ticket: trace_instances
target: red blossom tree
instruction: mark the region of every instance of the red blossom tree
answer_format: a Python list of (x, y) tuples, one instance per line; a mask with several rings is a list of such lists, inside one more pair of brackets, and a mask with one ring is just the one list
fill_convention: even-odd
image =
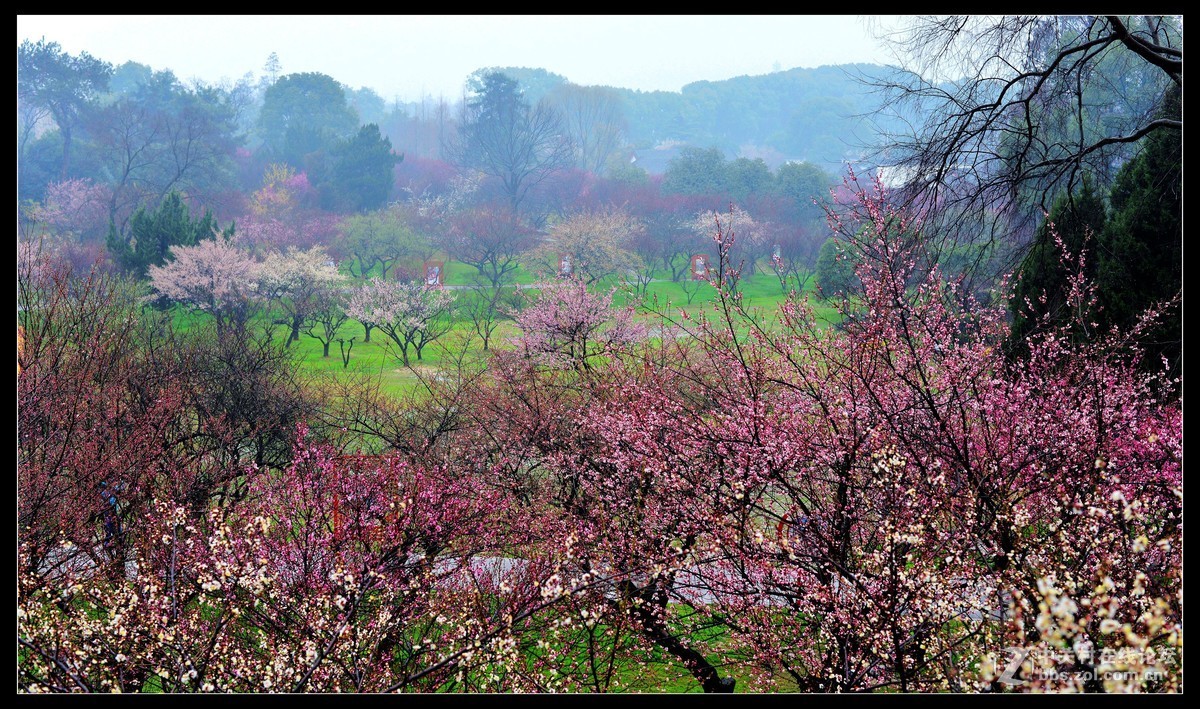
[(519, 257), (538, 243), (539, 237), (521, 215), (507, 208), (494, 205), (487, 205), (455, 212), (450, 218), (446, 230), (445, 247), (451, 256), (477, 269), (481, 286), (485, 284), (495, 291), (510, 283), (514, 273), (519, 267)]
[[(1057, 679), (1035, 679), (1017, 688), (1154, 689), (1178, 687), (1178, 665), (1145, 660), (1147, 648), (1168, 659), (1181, 648), (1180, 563), (1181, 410), (1177, 402), (1159, 402), (1153, 377), (1141, 374), (1121, 332), (1099, 344), (1079, 344), (1060, 330), (1030, 343), (1032, 356), (1013, 365), (1000, 348), (1008, 330), (1002, 308), (981, 304), (925, 264), (919, 225), (889, 205), (883, 188), (852, 185), (854, 201), (834, 216), (833, 226), (864, 255), (857, 271), (863, 290), (841, 301), (842, 326), (822, 327), (805, 298), (790, 299), (772, 323), (746, 310), (721, 277), (712, 315), (673, 323), (689, 335), (654, 353), (610, 358), (606, 366), (573, 372), (497, 367), (498, 388), (482, 396), (492, 412), (481, 419), (503, 460), (525, 461), (505, 472), (518, 490), (524, 473), (552, 482), (549, 498), (585, 535), (591, 565), (631, 572), (620, 592), (632, 605), (613, 608), (636, 622), (642, 637), (676, 656), (708, 692), (728, 686), (711, 657), (718, 647), (742, 648), (742, 670), (755, 687), (774, 687), (783, 679), (805, 691), (1004, 689), (992, 659), (1003, 647), (1041, 645), (1066, 656)], [(1116, 682), (1087, 680), (1083, 672), (1118, 666), (1102, 660), (1104, 650), (1142, 653), (1128, 664), (1160, 673)], [(718, 644), (686, 642), (711, 626), (724, 629)], [(722, 273), (731, 271), (728, 236), (717, 230)], [(1075, 297), (1089, 297), (1081, 279)]]

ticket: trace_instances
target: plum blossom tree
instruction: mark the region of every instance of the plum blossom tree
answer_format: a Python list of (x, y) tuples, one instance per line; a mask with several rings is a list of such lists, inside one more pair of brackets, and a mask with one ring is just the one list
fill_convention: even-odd
[[(828, 328), (805, 296), (793, 293), (771, 318), (748, 309), (735, 289), (734, 238), (715, 220), (713, 300), (706, 313), (658, 316), (682, 336), (648, 341), (630, 314), (571, 278), (547, 286), (519, 319), (517, 348), (493, 351), (485, 368), (466, 372), (413, 406), (342, 397), (324, 435), (360, 449), (368, 437), (394, 450), (381, 456), (343, 455), (300, 424), (287, 460), (257, 460), (230, 455), (159, 455), (166, 422), (186, 420), (172, 404), (175, 390), (125, 374), (122, 338), (133, 323), (105, 292), (64, 284), (23, 300), (30, 337), (20, 353), (18, 679), (22, 691), (617, 691), (651, 671), (689, 677), (703, 690), (900, 691), (1178, 691), (1182, 685), (1182, 401), (1162, 398), (1169, 370), (1147, 371), (1134, 344), (1167, 310), (1153, 306), (1129, 330), (1078, 339), (1072, 322), (1040, 321), (1020, 358), (1007, 356), (1007, 293), (984, 300), (930, 263), (922, 222), (896, 205), (879, 182), (863, 186), (851, 174), (829, 224), (855, 255), (856, 290), (830, 300), (842, 319)], [(104, 498), (88, 500), (92, 482), (149, 468), (163, 483), (125, 494), (139, 516), (127, 537), (129, 565), (105, 575), (86, 563), (46, 565), (64, 554), (57, 539), (104, 551)], [(357, 291), (350, 316), (382, 327), (397, 347), (445, 293), (377, 279)], [(1062, 255), (1069, 312), (1087, 313), (1097, 293), (1076, 253)], [(206, 475), (234, 476), (242, 487), (219, 505), (189, 504), (186, 481)], [(1013, 666), (1005, 648), (1023, 649)], [(137, 448), (107, 445), (110, 435)]]
[(300, 330), (319, 307), (322, 300), (327, 300), (330, 294), (342, 287), (346, 280), (322, 247), (316, 246), (303, 251), (291, 247), (282, 253), (277, 252), (268, 255), (258, 267), (258, 292), (260, 296), (276, 301), (288, 316), (290, 331), (287, 343), (298, 341)]
[[(721, 373), (710, 385), (721, 407), (693, 415), (700, 445), (692, 445), (677, 413), (670, 417), (676, 450), (704, 451), (712, 463), (692, 458), (678, 469), (699, 472), (739, 513), (710, 535), (720, 549), (705, 591), (720, 601), (706, 606), (751, 647), (773, 649), (756, 656), (762, 667), (785, 670), (802, 689), (821, 690), (895, 686), (902, 691), (980, 687), (960, 683), (991, 643), (1027, 642), (1025, 614), (1064, 587), (1091, 588), (1057, 579), (1102, 576), (1123, 553), (1176, 547), (1181, 454), (1177, 446), (1179, 406), (1155, 400), (1152, 377), (1140, 373), (1118, 336), (1100, 346), (1076, 345), (1061, 332), (1030, 342), (1037, 354), (1017, 368), (1006, 363), (1002, 349), (1007, 324), (1003, 307), (982, 305), (932, 269), (922, 268), (920, 225), (889, 205), (884, 189), (855, 187), (856, 201), (833, 223), (864, 257), (856, 270), (863, 290), (839, 302), (846, 319), (842, 330), (825, 331), (802, 299), (790, 300), (780, 311), (779, 329), (756, 326), (753, 317), (738, 318), (752, 330), (745, 339), (720, 319), (697, 328), (703, 351), (713, 353), (704, 371)], [(1178, 606), (1170, 561), (1162, 559), (1148, 562), (1165, 573), (1136, 590), (1132, 572), (1103, 595), (1106, 611), (1084, 613), (1086, 632), (1060, 608), (1041, 619), (1039, 637), (1064, 650), (1085, 633), (1097, 643), (1100, 620), (1115, 611), (1122, 619), (1105, 628), (1131, 628), (1136, 637), (1172, 627)], [(1136, 497), (1152, 514), (1142, 543), (1109, 512), (1086, 512)], [(773, 601), (789, 609), (787, 622), (759, 608)], [(1163, 603), (1151, 630), (1137, 612)], [(738, 310), (740, 301), (721, 289), (721, 306)], [(1058, 635), (1046, 628), (1052, 617), (1069, 627)], [(1073, 297), (1090, 297), (1081, 275)], [(1103, 539), (1097, 546), (1079, 544), (1080, 539)], [(1121, 473), (1109, 471), (1115, 456)]]
[(453, 297), (437, 288), (430, 288), (420, 283), (406, 283), (373, 278), (350, 294), (346, 309), (349, 316), (383, 332), (399, 351), (402, 363), (406, 366), (410, 365), (409, 350), (413, 349), (419, 361), (424, 347), (449, 331), (451, 324), (449, 316), (453, 303)]
[(290, 248), (309, 249), (316, 246), (337, 244), (338, 220), (334, 215), (302, 212), (286, 219), (248, 214), (238, 221), (234, 241), (239, 247), (257, 255), (263, 255), (273, 250), (284, 251)]
[(107, 204), (109, 189), (86, 179), (70, 179), (48, 185), (44, 202), (31, 211), (30, 217), (35, 222), (60, 235), (72, 235), (84, 241), (100, 241), (107, 234), (108, 222)]
[(215, 509), (198, 519), (168, 499), (157, 500), (147, 515), (155, 531), (138, 540), (136, 581), (113, 585), (82, 569), (45, 581), (31, 576), (26, 548), (22, 546), (18, 612), (20, 646), (26, 657), (19, 669), (19, 686), (26, 692), (77, 691), (253, 692), (369, 692), (528, 689), (516, 640), (528, 618), (572, 593), (570, 574), (533, 549), (523, 565), (502, 568), (490, 562), (506, 543), (527, 541), (518, 530), (531, 528), (526, 513), (473, 477), (443, 468), (414, 465), (396, 456), (373, 458), (339, 457), (329, 448), (308, 442), (302, 429), (293, 462), (278, 476), (256, 476), (253, 492), (237, 515)]
[(17, 506), (18, 533), (28, 557), (30, 575), (41, 578), (72, 564), (85, 563), (122, 575), (126, 538), (140, 526), (140, 516), (154, 490), (164, 483), (163, 468), (173, 459), (172, 432), (183, 405), (183, 392), (174, 370), (147, 366), (139, 351), (138, 292), (132, 283), (95, 271), (79, 277), (65, 263), (49, 254), (36, 253), (37, 258), (18, 261), (18, 322), (22, 339), (18, 352), (18, 451)]
[(520, 351), (526, 356), (551, 365), (586, 369), (595, 358), (628, 348), (644, 336), (644, 328), (633, 321), (633, 310), (612, 308), (612, 294), (596, 295), (587, 291), (585, 283), (579, 279), (571, 279), (564, 282), (544, 285), (535, 302), (517, 315), (516, 322), (522, 333), (518, 341)]
[(631, 250), (643, 227), (641, 222), (620, 209), (604, 208), (577, 212), (552, 225), (546, 238), (541, 245), (530, 254), (529, 259), (547, 273), (559, 274), (560, 257), (566, 256), (572, 260), (572, 275), (580, 277), (589, 285), (607, 276), (621, 274), (640, 265), (640, 258)]
[(338, 219), (334, 215), (323, 213), (317, 207), (317, 191), (310, 183), (306, 173), (297, 171), (286, 164), (272, 163), (265, 168), (262, 187), (250, 196), (247, 212), (237, 222), (236, 242), (253, 253), (262, 254), (273, 249), (283, 251), (290, 247), (305, 249), (318, 245), (334, 245)]
[(702, 239), (710, 240), (718, 230), (729, 240), (730, 256), (730, 265), (744, 275), (754, 275), (758, 259), (765, 256), (769, 257), (774, 244), (771, 237), (772, 231), (767, 224), (756, 221), (747, 211), (735, 204), (731, 204), (727, 213), (710, 210), (705, 210), (698, 213), (691, 219), (690, 226), (693, 232)]
[(170, 249), (171, 261), (161, 266), (150, 266), (148, 275), (153, 289), (163, 296), (196, 311), (213, 315), (219, 333), (243, 331), (248, 320), (262, 303), (256, 288), (261, 266), (249, 256), (218, 234), (216, 238), (204, 240), (193, 246), (175, 246)]
[[(604, 365), (569, 372), (521, 367), (517, 358), (496, 357), (496, 386), (482, 395), (481, 421), (498, 459), (512, 461), (502, 474), (532, 499), (549, 499), (584, 536), (587, 568), (629, 571), (601, 621), (624, 616), (644, 640), (675, 656), (707, 692), (731, 686), (713, 655), (720, 648), (755, 688), (777, 688), (781, 679), (805, 691), (987, 691), (1046, 688), (1160, 690), (1179, 686), (1180, 606), (1182, 435), (1180, 402), (1158, 399), (1156, 377), (1140, 371), (1123, 332), (1100, 343), (1084, 343), (1050, 327), (1030, 343), (1031, 357), (1013, 365), (1002, 352), (1008, 326), (1001, 296), (985, 304), (926, 264), (920, 224), (889, 203), (885, 189), (850, 184), (852, 202), (832, 216), (832, 225), (862, 256), (856, 270), (862, 289), (837, 301), (844, 323), (836, 329), (821, 325), (805, 297), (791, 297), (771, 324), (746, 311), (726, 280), (718, 279), (713, 315), (675, 322), (691, 336), (657, 352), (608, 357)], [(1046, 651), (1025, 664), (1026, 684), (1004, 684), (995, 658), (1014, 645)], [(1100, 668), (1155, 670), (1096, 681)], [(1079, 267), (1072, 298), (1094, 297)], [(714, 244), (726, 262), (728, 241), (719, 229)], [(719, 640), (694, 642), (715, 627)], [(1163, 313), (1153, 308), (1141, 328)]]

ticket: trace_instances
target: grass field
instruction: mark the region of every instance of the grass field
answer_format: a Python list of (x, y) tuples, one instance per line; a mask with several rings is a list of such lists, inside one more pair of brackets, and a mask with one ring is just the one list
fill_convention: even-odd
[[(329, 357), (323, 357), (321, 342), (301, 332), (300, 340), (289, 345), (303, 373), (319, 379), (351, 373), (380, 374), (384, 390), (399, 394), (418, 386), (421, 376), (429, 376), (450, 365), (466, 350), (467, 357), (483, 357), (487, 354), (469, 319), (460, 316), (448, 334), (426, 347), (418, 361), (410, 348), (410, 366), (403, 365), (398, 351), (383, 333), (375, 328), (370, 342), (364, 342), (364, 329), (360, 322), (348, 320), (338, 335), (343, 339), (355, 338), (348, 363), (344, 367), (337, 342), (332, 343)], [(647, 285), (645, 304), (641, 306), (616, 277), (599, 282), (591, 288), (596, 292), (613, 292), (613, 305), (619, 307), (633, 306), (637, 313), (636, 318), (650, 325), (658, 316), (652, 311), (659, 310), (677, 318), (683, 310), (693, 317), (713, 310), (716, 289), (705, 283), (675, 283), (665, 274), (655, 274), (655, 280)], [(786, 298), (774, 273), (768, 270), (741, 279), (740, 290), (746, 309), (769, 316)], [(478, 273), (472, 266), (448, 260), (445, 265), (446, 285), (459, 294), (475, 282)], [(500, 321), (490, 344), (495, 348), (506, 348), (519, 332), (511, 320)], [(836, 310), (816, 298), (810, 278), (805, 292), (813, 299), (819, 321), (830, 323), (837, 319)], [(518, 269), (513, 278), (528, 298), (536, 298), (536, 279), (532, 273)], [(177, 309), (174, 315), (176, 323), (186, 328), (206, 317)], [(275, 325), (275, 337), (287, 338), (287, 326)], [(691, 304), (685, 288), (693, 289)]]

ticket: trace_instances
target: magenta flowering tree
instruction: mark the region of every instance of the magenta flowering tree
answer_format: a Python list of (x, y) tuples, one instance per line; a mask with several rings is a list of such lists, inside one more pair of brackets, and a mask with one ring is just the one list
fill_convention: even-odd
[[(674, 322), (687, 336), (636, 356), (615, 356), (570, 376), (496, 357), (496, 383), (479, 418), (513, 488), (550, 501), (586, 538), (587, 568), (622, 574), (615, 606), (596, 606), (610, 627), (632, 628), (643, 641), (673, 655), (706, 691), (722, 691), (739, 675), (756, 688), (792, 687), (807, 691), (968, 691), (1047, 688), (1156, 690), (1178, 688), (1181, 639), (1181, 412), (1178, 403), (1156, 399), (1155, 377), (1141, 374), (1121, 332), (1098, 344), (1080, 344), (1063, 329), (1030, 342), (1030, 357), (1014, 363), (1005, 357), (1006, 313), (980, 302), (924, 264), (920, 224), (889, 205), (886, 190), (853, 184), (833, 226), (864, 255), (857, 269), (863, 290), (841, 301), (842, 326), (823, 327), (805, 298), (789, 299), (772, 322), (745, 310), (728, 285), (730, 237), (718, 228), (714, 249), (723, 256), (712, 314)], [(1025, 664), (1022, 684), (1000, 680), (1007, 647), (1042, 648)], [(629, 659), (637, 652), (608, 634), (605, 646)], [(1122, 666), (1136, 671), (1111, 680), (1086, 679)], [(543, 318), (529, 333), (547, 331), (554, 318)], [(1082, 279), (1072, 293), (1089, 297)]]
[[(530, 654), (537, 687), (596, 692), (651, 689), (637, 679), (665, 661), (709, 691), (732, 691), (734, 684), (709, 648), (693, 647), (670, 604), (672, 586), (691, 562), (697, 543), (713, 525), (717, 512), (694, 485), (681, 484), (668, 465), (645, 459), (626, 459), (612, 443), (619, 433), (600, 424), (614, 421), (604, 414), (632, 409), (643, 413), (661, 404), (674, 408), (672, 401), (627, 398), (647, 392), (637, 387), (636, 372), (653, 377), (652, 368), (623, 369), (619, 351), (593, 361), (585, 368), (544, 367), (518, 353), (497, 351), (489, 368), (494, 379), (473, 393), (472, 424), (460, 445), (490, 466), (494, 482), (539, 513), (535, 534), (583, 577), (601, 582), (578, 591), (555, 607)], [(560, 541), (568, 536), (578, 542), (564, 547)]]
[(284, 251), (290, 248), (306, 250), (318, 245), (333, 246), (338, 222), (336, 216), (320, 212), (316, 207), (317, 192), (310, 184), (306, 174), (283, 164), (272, 164), (267, 166), (262, 178), (263, 186), (249, 198), (248, 212), (237, 220), (236, 240), (238, 245), (256, 254), (272, 251)]
[[(677, 468), (701, 476), (737, 511), (710, 535), (720, 552), (699, 588), (718, 603), (701, 604), (754, 649), (759, 667), (786, 673), (800, 687), (816, 691), (896, 687), (904, 690), (981, 689), (973, 663), (999, 647), (1031, 641), (1027, 619), (1054, 588), (1095, 588), (1082, 579), (1109, 578), (1105, 612), (1083, 611), (1088, 620), (1053, 634), (1044, 610), (1032, 635), (1063, 650), (1081, 643), (1171, 643), (1171, 625), (1178, 622), (1178, 584), (1170, 549), (1177, 547), (1181, 464), (1178, 403), (1157, 401), (1152, 377), (1139, 374), (1119, 332), (1098, 346), (1075, 344), (1061, 331), (1033, 341), (1029, 359), (1011, 364), (1001, 352), (1007, 324), (1003, 310), (982, 305), (924, 265), (919, 225), (888, 204), (885, 190), (852, 184), (853, 200), (833, 223), (864, 257), (858, 267), (862, 291), (842, 301), (843, 327), (823, 329), (804, 300), (789, 300), (772, 327), (742, 312), (739, 299), (722, 288), (717, 316), (694, 329), (708, 360), (701, 369), (682, 368), (691, 380), (715, 373), (707, 388), (718, 407), (694, 409), (691, 429), (677, 413), (660, 428), (698, 453)], [(1142, 534), (1093, 508), (1111, 508), (1111, 498), (1147, 511)], [(1132, 553), (1128, 568), (1160, 568), (1153, 581), (1126, 571), (1123, 585), (1111, 571)], [(737, 321), (750, 329), (745, 337), (728, 323)], [(1083, 657), (1075, 657), (1067, 669), (1085, 667)], [(781, 605), (789, 610), (783, 621), (773, 608)], [(1081, 280), (1075, 296), (1089, 295)]]
[[(772, 315), (747, 309), (737, 291), (736, 236), (714, 218), (714, 299), (704, 312), (660, 313), (654, 341), (628, 311), (570, 278), (547, 286), (520, 316), (516, 349), (494, 351), (485, 368), (465, 361), (424, 400), (368, 401), (350, 385), (337, 392), (346, 411), (299, 428), (289, 457), (249, 464), (238, 435), (208, 448), (195, 442), (186, 359), (171, 373), (135, 357), (133, 306), (104, 281), (71, 284), (24, 255), (24, 298), (25, 349), (19, 352), (18, 682), (22, 691), (618, 691), (666, 676), (689, 679), (704, 691), (756, 690), (847, 691), (1176, 691), (1182, 685), (1182, 405), (1162, 396), (1164, 375), (1148, 374), (1129, 344), (1164, 311), (1152, 308), (1131, 332), (1074, 337), (1087, 322), (1044, 323), (1016, 357), (1004, 347), (1009, 331), (1003, 290), (986, 301), (928, 264), (921, 221), (893, 206), (881, 184), (861, 185), (850, 176), (829, 222), (856, 258), (857, 290), (833, 301), (840, 321), (827, 327), (804, 296), (795, 293)], [(381, 328), (398, 347), (445, 293), (376, 279), (355, 292), (350, 315)], [(1088, 313), (1093, 295), (1080, 254), (1063, 254), (1071, 313)], [(340, 455), (326, 440), (355, 450), (384, 445), (385, 455)], [(125, 527), (107, 525), (114, 508)]]

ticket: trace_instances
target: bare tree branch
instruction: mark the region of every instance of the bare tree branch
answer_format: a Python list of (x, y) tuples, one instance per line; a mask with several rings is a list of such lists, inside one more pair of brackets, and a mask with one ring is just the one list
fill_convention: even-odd
[(1107, 186), (1121, 166), (1140, 152), (1143, 138), (1159, 130), (1181, 130), (1182, 120), (1158, 113), (1168, 88), (1182, 84), (1182, 21), (1172, 17), (1046, 16), (951, 16), (913, 18), (903, 28), (880, 37), (891, 45), (900, 63), (890, 75), (863, 79), (882, 93), (884, 110), (902, 118), (903, 130), (881, 131), (881, 143), (870, 158), (911, 209), (925, 219), (925, 233), (941, 243), (943, 253), (968, 248), (979, 249), (978, 261), (1004, 271), (1016, 262), (1039, 220), (1059, 193), (1073, 189), (1086, 173)]

